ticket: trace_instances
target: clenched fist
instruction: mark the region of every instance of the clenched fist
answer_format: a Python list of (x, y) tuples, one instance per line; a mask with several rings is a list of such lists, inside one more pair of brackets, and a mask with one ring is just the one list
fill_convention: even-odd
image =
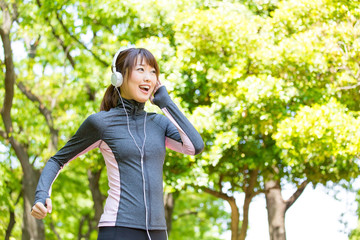
[(51, 213), (52, 209), (52, 205), (51, 200), (52, 199), (48, 198), (46, 200), (46, 208), (41, 202), (37, 202), (33, 207), (31, 213), (32, 216), (38, 219), (42, 219), (46, 217), (47, 213)]

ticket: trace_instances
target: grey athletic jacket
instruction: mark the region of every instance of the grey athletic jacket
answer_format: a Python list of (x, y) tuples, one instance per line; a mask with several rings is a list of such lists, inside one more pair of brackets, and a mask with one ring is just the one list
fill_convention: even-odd
[[(65, 164), (92, 149), (99, 148), (104, 158), (107, 168), (109, 187), (108, 195), (99, 226), (121, 226), (142, 229), (146, 229), (146, 220), (141, 162), (141, 155), (128, 131), (127, 121), (124, 109), (125, 108), (129, 116), (129, 124), (130, 130), (140, 148), (142, 147), (144, 136), (144, 120), (145, 116), (144, 103), (124, 99), (124, 108), (121, 103), (115, 108), (90, 115), (82, 124), (75, 134), (46, 164), (43, 170), (36, 189), (35, 202), (41, 202), (45, 205), (45, 199), (50, 197), (52, 184)], [(170, 98), (165, 87), (161, 86), (157, 91), (153, 100), (154, 104), (160, 107), (166, 116), (154, 113), (149, 113), (146, 118), (146, 138), (144, 150), (143, 169), (145, 184), (146, 203), (148, 215), (148, 230), (166, 230), (163, 197), (163, 167), (166, 147), (181, 153), (193, 155), (200, 153), (204, 146), (203, 140), (199, 134)]]

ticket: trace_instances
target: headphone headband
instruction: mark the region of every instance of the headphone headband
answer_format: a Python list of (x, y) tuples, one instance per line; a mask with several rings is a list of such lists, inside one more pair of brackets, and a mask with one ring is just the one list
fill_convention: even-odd
[(112, 85), (116, 87), (120, 87), (122, 85), (123, 81), (123, 77), (121, 72), (116, 71), (116, 61), (120, 53), (129, 48), (125, 48), (123, 47), (119, 49), (114, 56), (111, 67), (112, 71), (111, 80)]
[(112, 69), (112, 72), (115, 73), (116, 71), (116, 61), (119, 54), (124, 50), (126, 49), (120, 48), (116, 53), (114, 56), (112, 63), (112, 67), (111, 65)]

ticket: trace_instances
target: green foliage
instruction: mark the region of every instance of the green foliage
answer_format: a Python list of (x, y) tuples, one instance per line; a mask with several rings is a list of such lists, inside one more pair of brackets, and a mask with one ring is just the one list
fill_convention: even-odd
[[(16, 1), (19, 17), (11, 32), (17, 82), (23, 83), (51, 113), (54, 128), (58, 131), (58, 149), (66, 142), (88, 115), (98, 111), (105, 88), (109, 85), (111, 60), (115, 51), (121, 46), (147, 47), (157, 57), (161, 70), (161, 80), (167, 87), (171, 96), (201, 133), (206, 143), (205, 151), (199, 156), (187, 157), (169, 150), (164, 167), (164, 179), (167, 191), (185, 191), (189, 185), (207, 186), (231, 195), (247, 187), (250, 170), (260, 171), (254, 191), (261, 191), (266, 179), (274, 174), (274, 166), (281, 170), (275, 177), (298, 183), (306, 178), (315, 183), (337, 182), (354, 178), (358, 176), (360, 93), (359, 95), (360, 14), (358, 1), (344, 0), (253, 0), (221, 1), (193, 0), (107, 1), (38, 1)], [(47, 238), (56, 239), (52, 227), (59, 232), (62, 239), (75, 239), (83, 216), (93, 216), (92, 202), (85, 169), (101, 169), (104, 165), (98, 152), (94, 151), (70, 164), (60, 175), (53, 188), (54, 212), (45, 221)], [(181, 194), (175, 208), (175, 219), (171, 239), (219, 239), (224, 227), (216, 221), (229, 218), (220, 202), (204, 194)], [(16, 86), (12, 114), (15, 139), (25, 146), (34, 167), (40, 169), (55, 151), (52, 147), (48, 123), (39, 110), (40, 103), (29, 100)], [(8, 221), (8, 209), (15, 209), (17, 222), (12, 236), (19, 238), (21, 234), (21, 209), (15, 205), (21, 186), (21, 168), (15, 159), (13, 151), (6, 149), (0, 162), (0, 212), (0, 235), (4, 234)], [(107, 186), (106, 174), (101, 174), (100, 191), (106, 195)], [(0, 98), (4, 98), (4, 75), (0, 75)], [(187, 210), (194, 210), (198, 214), (182, 216)], [(1, 69), (5, 72), (4, 56), (1, 54)], [(159, 111), (148, 103), (147, 110)], [(8, 141), (1, 139), (1, 144), (8, 147)], [(96, 231), (92, 231), (91, 239), (96, 239)], [(0, 129), (5, 129), (1, 120)]]
[[(12, 161), (14, 160), (12, 156), (6, 152), (1, 152), (0, 159), (0, 175), (1, 173), (0, 183), (0, 236), (4, 236), (8, 226), (10, 219), (10, 213), (11, 211), (15, 213), (15, 221), (21, 221), (21, 203), (20, 199), (21, 189), (21, 172), (19, 168), (14, 168), (15, 163)], [(13, 237), (20, 238), (21, 234), (21, 226), (16, 226), (12, 233)], [(2, 146), (1, 148), (8, 152), (7, 147)]]
[(259, 43), (255, 37), (259, 24), (244, 6), (238, 4), (234, 5), (223, 3), (219, 3), (217, 7), (213, 9), (203, 10), (198, 10), (194, 13), (185, 14), (180, 17), (176, 24), (176, 38), (178, 42), (177, 51), (177, 55), (182, 65), (180, 71), (184, 77), (185, 81), (177, 86), (176, 90), (181, 97), (187, 102), (192, 102), (193, 106), (189, 106), (190, 110), (199, 105), (209, 105), (221, 94), (226, 94), (246, 72), (248, 67), (249, 61), (248, 57), (251, 51), (257, 48)]
[[(52, 223), (62, 239), (72, 239), (77, 238), (79, 231), (81, 221), (85, 221), (83, 228), (88, 226), (88, 221), (94, 214), (93, 204), (89, 187), (88, 186), (88, 181), (86, 173), (87, 168), (84, 168), (84, 159), (79, 159), (62, 170), (52, 188), (52, 196), (53, 212), (51, 213), (49, 218), (45, 218), (44, 221), (48, 227), (49, 231), (46, 232), (47, 238), (52, 239), (56, 238), (53, 231), (49, 228)], [(97, 235), (94, 230), (95, 236), (95, 240)], [(88, 153), (83, 157), (88, 157)]]
[(262, 17), (271, 16), (274, 11), (279, 7), (279, 0), (241, 0), (237, 2), (239, 2), (243, 3), (245, 5), (253, 12), (257, 15), (264, 16)]
[(173, 215), (172, 230), (169, 239), (172, 240), (188, 240), (192, 239), (207, 240), (216, 240), (223, 239), (221, 236), (227, 228), (229, 216), (229, 213), (224, 208), (223, 201), (222, 201), (204, 193), (194, 193), (189, 191), (179, 195), (175, 202), (175, 207)]
[(297, 112), (295, 116), (283, 120), (278, 127), (278, 131), (274, 136), (278, 146), (282, 149), (282, 157), (292, 170), (291, 174), (295, 178), (302, 178), (307, 177), (311, 182), (324, 184), (328, 181), (338, 182), (342, 179), (348, 180), (356, 178), (359, 173), (359, 168), (357, 159), (357, 155), (360, 150), (360, 139), (358, 136), (360, 131), (359, 124), (359, 117), (356, 118), (335, 100), (332, 100), (325, 105), (304, 106)]
[[(269, 13), (257, 14), (251, 6), (249, 11), (240, 4), (228, 2), (216, 5), (208, 9), (200, 9), (194, 14), (185, 15), (176, 23), (177, 55), (183, 62), (179, 71), (185, 80), (178, 85), (176, 91), (183, 99), (194, 104), (182, 104), (192, 112), (194, 121), (199, 123), (199, 129), (206, 141), (207, 145), (201, 159), (197, 160), (193, 173), (197, 178), (197, 184), (207, 186), (231, 195), (236, 191), (242, 191), (247, 183), (249, 169), (258, 169), (260, 173), (255, 191), (260, 190), (269, 176), (278, 179), (283, 178), (298, 183), (306, 179), (316, 183), (354, 179), (359, 174), (357, 163), (359, 141), (358, 116), (358, 96), (359, 66), (355, 59), (358, 58), (358, 14), (358, 6), (348, 1), (303, 1), (278, 1)], [(320, 114), (314, 110), (308, 113), (307, 118), (301, 116), (303, 109), (327, 109), (327, 114)], [(312, 133), (320, 126), (327, 133), (313, 139)], [(300, 131), (294, 130), (305, 126), (309, 134), (305, 135)], [(247, 1), (247, 5), (256, 5), (255, 1)], [(295, 162), (293, 155), (289, 155), (290, 151), (297, 155)], [(280, 172), (274, 172), (274, 168), (280, 169)], [(291, 142), (288, 149), (285, 143)], [(227, 188), (224, 187), (226, 183), (231, 185)]]

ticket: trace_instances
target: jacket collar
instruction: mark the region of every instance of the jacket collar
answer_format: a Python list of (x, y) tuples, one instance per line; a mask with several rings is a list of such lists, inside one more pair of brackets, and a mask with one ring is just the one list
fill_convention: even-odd
[[(145, 103), (140, 103), (134, 100), (130, 100), (123, 98), (122, 97), (123, 101), (125, 110), (129, 113), (133, 115), (133, 114), (137, 114), (143, 112), (144, 110)], [(117, 109), (118, 108), (122, 108), (123, 106), (123, 105), (120, 98), (118, 101)]]

